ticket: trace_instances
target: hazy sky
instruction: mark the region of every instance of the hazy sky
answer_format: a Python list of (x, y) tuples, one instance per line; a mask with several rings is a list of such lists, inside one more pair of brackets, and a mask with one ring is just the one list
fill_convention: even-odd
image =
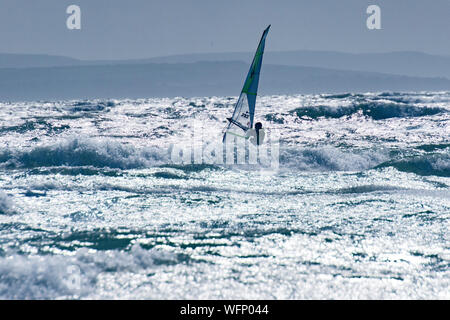
[[(122, 0), (0, 0), (0, 53), (39, 53), (65, 55), (83, 59), (111, 59), (144, 58), (174, 54), (207, 52), (254, 51), (263, 29), (269, 24), (273, 25), (266, 44), (266, 51), (277, 51), (303, 49), (354, 52), (380, 52), (405, 50), (450, 55), (450, 0), (277, 0)], [(66, 26), (66, 8), (71, 4), (80, 5), (82, 14), (82, 30), (68, 30)], [(366, 26), (366, 9), (371, 3), (381, 6), (381, 20), (382, 30), (368, 30)]]

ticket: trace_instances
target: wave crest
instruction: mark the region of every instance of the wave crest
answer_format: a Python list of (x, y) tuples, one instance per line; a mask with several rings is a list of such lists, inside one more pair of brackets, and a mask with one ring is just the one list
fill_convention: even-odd
[(124, 169), (140, 168), (149, 167), (167, 159), (168, 151), (155, 147), (139, 149), (132, 146), (116, 142), (111, 140), (87, 138), (88, 139), (76, 139), (64, 140), (58, 143), (51, 145), (38, 146), (30, 150), (20, 151), (15, 151), (7, 150), (0, 154), (0, 163), (7, 167), (12, 168), (17, 167), (24, 168), (63, 166), (83, 166), (104, 167)]
[(380, 164), (377, 168), (388, 167), (393, 167), (400, 171), (414, 173), (418, 175), (426, 176), (433, 175), (437, 176), (450, 177), (450, 155), (446, 154), (433, 154), (429, 155), (425, 155), (405, 158), (403, 159), (390, 161)]
[(383, 153), (371, 150), (364, 150), (349, 152), (343, 151), (337, 148), (331, 147), (324, 147), (322, 148), (316, 147), (314, 148), (297, 149), (291, 148), (287, 148), (283, 150), (280, 150), (280, 163), (284, 166), (301, 170), (310, 171), (330, 170), (345, 171), (359, 171), (369, 169), (386, 160), (387, 156)]
[(447, 113), (448, 110), (438, 107), (415, 106), (411, 105), (395, 103), (371, 102), (366, 102), (364, 103), (358, 103), (348, 106), (344, 106), (336, 107), (323, 105), (319, 106), (301, 107), (290, 111), (291, 113), (295, 113), (300, 118), (305, 117), (315, 119), (323, 117), (328, 118), (340, 118), (346, 116), (350, 116), (354, 114), (358, 114), (369, 117), (375, 120), (381, 120), (393, 118), (422, 117), (435, 115), (441, 113)]

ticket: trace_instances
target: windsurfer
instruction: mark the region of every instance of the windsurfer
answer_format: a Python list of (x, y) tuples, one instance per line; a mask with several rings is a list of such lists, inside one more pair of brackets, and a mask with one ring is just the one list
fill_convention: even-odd
[(262, 125), (260, 122), (256, 122), (258, 123), (255, 123), (255, 129), (251, 129), (247, 130), (246, 134), (246, 138), (250, 141), (255, 145), (260, 145), (263, 143), (265, 135), (265, 132), (263, 128), (262, 129)]

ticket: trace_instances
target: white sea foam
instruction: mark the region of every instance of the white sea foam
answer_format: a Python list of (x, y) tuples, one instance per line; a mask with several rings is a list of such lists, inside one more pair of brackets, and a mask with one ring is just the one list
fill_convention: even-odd
[(0, 154), (4, 166), (22, 167), (29, 168), (35, 167), (68, 166), (89, 166), (128, 169), (132, 168), (149, 167), (159, 164), (167, 163), (168, 154), (168, 150), (155, 147), (140, 148), (129, 144), (123, 144), (119, 142), (105, 138), (99, 138), (80, 137), (64, 139), (56, 142), (40, 145), (23, 150), (7, 150)]
[(146, 250), (136, 243), (129, 251), (110, 251), (93, 253), (86, 249), (80, 249), (70, 256), (57, 255), (43, 256), (34, 255), (26, 256), (15, 254), (5, 257), (0, 257), (0, 299), (41, 299), (82, 298), (93, 293), (99, 277), (104, 273), (132, 273), (149, 272), (158, 269), (159, 265), (178, 263), (177, 254), (159, 249)]

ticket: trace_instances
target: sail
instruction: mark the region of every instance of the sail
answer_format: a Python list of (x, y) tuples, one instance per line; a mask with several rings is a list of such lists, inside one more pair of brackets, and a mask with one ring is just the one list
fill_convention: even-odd
[(256, 98), (257, 94), (260, 72), (264, 50), (266, 37), (270, 28), (270, 24), (264, 31), (260, 41), (248, 73), (242, 90), (234, 110), (232, 117), (228, 118), (229, 122), (224, 135), (223, 140), (225, 140), (227, 134), (231, 134), (237, 136), (244, 137), (247, 130), (253, 128)]

